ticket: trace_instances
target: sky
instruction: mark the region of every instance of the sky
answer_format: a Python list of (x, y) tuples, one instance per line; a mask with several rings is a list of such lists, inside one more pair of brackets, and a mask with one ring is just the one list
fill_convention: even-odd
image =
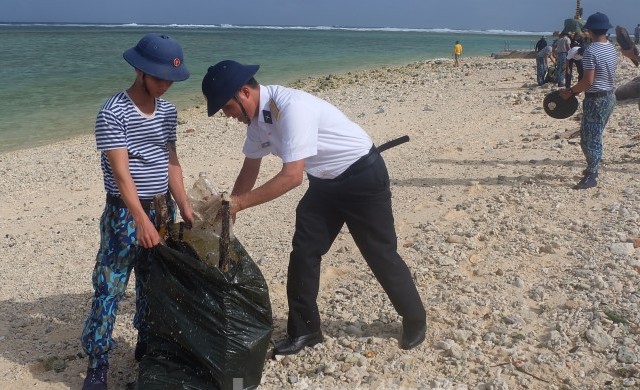
[[(505, 30), (539, 32), (550, 32), (562, 29), (564, 19), (574, 17), (576, 0), (348, 0), (226, 0), (114, 0), (102, 1), (80, 0), (0, 0), (0, 22), (93, 23), (106, 23), (242, 25), (378, 27), (433, 29), (444, 28), (466, 30)], [(622, 25), (631, 31), (640, 21), (640, 0), (581, 0), (585, 20), (593, 12), (602, 12), (608, 15), (613, 25)]]

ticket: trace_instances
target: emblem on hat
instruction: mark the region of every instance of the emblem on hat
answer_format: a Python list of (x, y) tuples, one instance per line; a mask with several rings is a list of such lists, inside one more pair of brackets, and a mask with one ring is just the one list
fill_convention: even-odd
[(178, 57), (174, 58), (173, 62), (173, 66), (177, 68), (180, 67), (181, 63), (181, 62), (180, 58), (176, 58)]

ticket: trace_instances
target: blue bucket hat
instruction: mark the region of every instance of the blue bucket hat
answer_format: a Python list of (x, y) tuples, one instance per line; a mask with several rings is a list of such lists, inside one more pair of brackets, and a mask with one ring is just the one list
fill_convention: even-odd
[(590, 30), (607, 30), (613, 26), (610, 24), (608, 16), (600, 12), (596, 12), (588, 17), (587, 21), (583, 27), (583, 29)]
[(209, 67), (207, 72), (202, 81), (202, 91), (207, 99), (207, 106), (208, 116), (212, 116), (224, 106), (241, 88), (245, 84), (257, 73), (260, 65), (244, 65), (232, 60), (224, 60), (214, 65)]
[(183, 52), (181, 47), (178, 42), (168, 36), (154, 33), (145, 35), (136, 46), (126, 50), (123, 54), (124, 59), (132, 66), (145, 73), (163, 80), (172, 81), (181, 81), (185, 80), (191, 75), (184, 64)]

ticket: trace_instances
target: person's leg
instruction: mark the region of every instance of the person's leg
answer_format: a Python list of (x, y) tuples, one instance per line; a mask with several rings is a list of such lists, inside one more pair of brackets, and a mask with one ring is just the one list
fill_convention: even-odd
[(578, 74), (578, 83), (583, 77), (583, 71), (582, 60), (577, 60), (576, 63), (576, 67)]
[[(138, 331), (136, 346), (134, 354), (136, 360), (140, 361), (146, 352), (149, 332), (149, 327), (145, 320), (145, 315), (148, 310), (148, 305), (145, 292), (145, 288), (153, 261), (152, 252), (139, 246), (136, 246), (134, 269), (135, 274), (136, 306), (136, 311), (133, 320), (133, 325)], [(166, 221), (169, 226), (175, 222), (177, 211), (175, 203), (170, 197), (166, 197), (167, 205), (168, 220)], [(153, 220), (157, 229), (161, 227), (157, 225), (156, 216), (156, 212), (153, 208), (147, 211), (147, 215), (152, 222)]]
[(565, 85), (567, 88), (571, 87), (572, 83), (572, 76), (573, 64), (573, 60), (568, 60), (565, 74)]
[(135, 238), (135, 230), (132, 219), (128, 215), (127, 210), (116, 206), (107, 205), (102, 215), (100, 224), (101, 238), (100, 248), (98, 252), (92, 278), (94, 293), (91, 310), (85, 322), (81, 338), (82, 345), (89, 358), (88, 369), (96, 369), (102, 367), (108, 367), (108, 353), (116, 344), (112, 337), (112, 333), (119, 302), (125, 291), (135, 258), (134, 244)]
[(397, 251), (397, 238), (394, 225), (388, 174), (384, 161), (381, 156), (371, 168), (356, 176), (343, 187), (348, 200), (341, 205), (341, 211), (345, 218), (346, 223), (355, 242), (376, 278), (388, 296), (395, 309), (404, 320), (424, 323), (426, 319), (426, 312), (408, 267)]
[(603, 144), (602, 140), (603, 136), (603, 131), (615, 106), (616, 100), (614, 95), (596, 98), (586, 98), (583, 102), (583, 116), (581, 130), (581, 148), (586, 159), (587, 165), (583, 179), (575, 187), (581, 189), (593, 187), (596, 185), (595, 178), (597, 177), (600, 163), (602, 158)]
[(134, 328), (138, 331), (134, 356), (136, 361), (140, 361), (146, 352), (149, 332), (148, 326), (144, 318), (148, 309), (148, 306), (144, 290), (149, 276), (149, 272), (152, 260), (150, 251), (141, 247), (137, 247), (135, 265), (134, 264), (136, 298), (135, 303), (135, 312), (133, 320)]
[(296, 224), (290, 256), (287, 281), (287, 293), (289, 310), (287, 328), (288, 336), (294, 338), (320, 331), (320, 318), (316, 300), (319, 288), (321, 258), (330, 248), (344, 222), (335, 213), (331, 204), (333, 196), (322, 192), (316, 188), (325, 184), (311, 182), (309, 188), (299, 203), (296, 210)]
[(544, 79), (546, 71), (544, 64), (544, 59), (540, 58), (536, 58), (536, 68), (537, 84), (540, 86), (544, 84)]
[(559, 53), (557, 58), (556, 67), (556, 80), (557, 84), (559, 87), (563, 86), (565, 74), (565, 65), (567, 53)]

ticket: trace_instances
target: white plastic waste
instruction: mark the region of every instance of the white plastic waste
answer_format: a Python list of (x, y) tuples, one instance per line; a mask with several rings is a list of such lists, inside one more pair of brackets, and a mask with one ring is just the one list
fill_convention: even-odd
[[(182, 240), (187, 242), (194, 248), (201, 260), (210, 265), (217, 267), (219, 262), (219, 243), (222, 227), (222, 223), (219, 214), (222, 200), (222, 196), (205, 172), (201, 172), (191, 188), (187, 190), (187, 197), (193, 210), (194, 218), (194, 225), (189, 229), (183, 229), (182, 236)], [(178, 237), (179, 233), (174, 230), (173, 236)], [(233, 238), (233, 234), (230, 226), (230, 234)], [(174, 229), (178, 229), (178, 225), (174, 225)]]

